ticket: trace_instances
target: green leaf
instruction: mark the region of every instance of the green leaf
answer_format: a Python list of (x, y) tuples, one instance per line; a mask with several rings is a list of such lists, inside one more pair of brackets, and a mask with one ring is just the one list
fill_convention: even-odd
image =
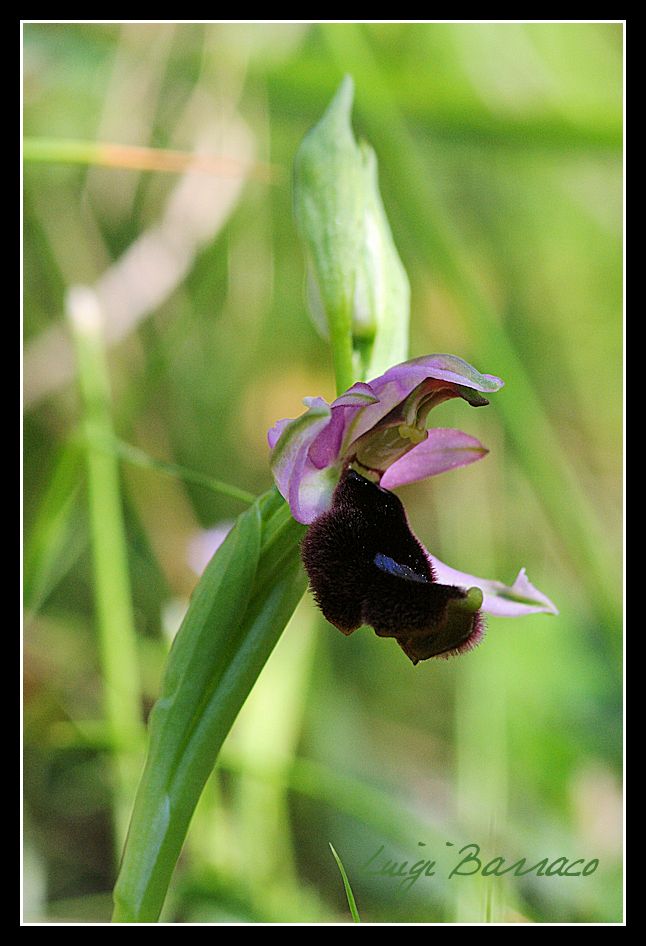
[(355, 923), (361, 922), (353, 892), (348, 878), (342, 862), (331, 842), (328, 842), (332, 853), (341, 874), (350, 911)]
[(299, 541), (305, 529), (293, 520), (282, 498), (273, 488), (237, 519), (237, 523), (208, 566), (195, 591), (186, 616), (170, 652), (162, 692), (151, 714), (148, 758), (136, 800), (121, 870), (114, 893), (115, 922), (148, 922), (157, 920), (195, 807), (227, 733), (307, 586), (299, 557)]

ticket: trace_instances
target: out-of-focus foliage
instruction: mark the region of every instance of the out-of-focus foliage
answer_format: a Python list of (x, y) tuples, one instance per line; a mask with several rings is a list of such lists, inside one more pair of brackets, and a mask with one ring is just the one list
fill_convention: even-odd
[[(306, 315), (304, 258), (292, 218), (291, 165), (301, 139), (319, 118), (345, 73), (356, 83), (355, 129), (375, 148), (385, 209), (411, 284), (411, 355), (449, 351), (506, 380), (505, 390), (481, 412), (449, 402), (432, 421), (472, 432), (492, 450), (482, 462), (402, 491), (414, 530), (445, 562), (510, 582), (520, 564), (560, 608), (561, 616), (491, 621), (483, 645), (458, 660), (409, 665), (395, 645), (364, 630), (347, 640), (323, 622), (305, 598), (237, 721), (196, 813), (164, 917), (173, 921), (323, 921), (350, 919), (330, 840), (347, 870), (363, 921), (617, 921), (621, 919), (621, 494), (622, 28), (619, 24), (29, 24), (24, 27), (25, 135), (214, 153), (230, 159), (220, 173), (166, 173), (42, 161), (26, 163), (24, 176), (25, 444), (25, 919), (106, 920), (115, 873), (113, 739), (105, 723), (85, 473), (78, 446), (81, 412), (73, 353), (64, 316), (65, 291), (77, 283), (93, 285), (105, 315), (116, 435), (152, 455), (258, 494), (270, 484), (265, 433), (277, 418), (300, 414), (302, 396), (335, 393), (328, 351)], [(121, 478), (144, 715), (157, 695), (168, 645), (202, 566), (202, 531), (238, 515), (242, 503), (195, 483), (123, 462)], [(600, 860), (590, 877), (447, 878), (453, 850), (474, 840), (486, 857)], [(435, 877), (421, 877), (409, 890), (364, 866), (382, 844), (381, 861), (439, 860)]]

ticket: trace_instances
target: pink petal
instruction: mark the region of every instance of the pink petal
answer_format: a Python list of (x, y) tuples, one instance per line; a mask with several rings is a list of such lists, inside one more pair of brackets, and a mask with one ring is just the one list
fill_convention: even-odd
[(334, 491), (338, 483), (342, 468), (338, 465), (317, 469), (308, 460), (303, 466), (290, 491), (289, 498), (290, 509), (294, 518), (301, 523), (308, 525), (330, 508)]
[(428, 437), (389, 467), (384, 474), (380, 483), (381, 487), (391, 490), (399, 486), (415, 482), (442, 472), (472, 463), (486, 455), (488, 451), (476, 438), (458, 430), (442, 428), (433, 428), (428, 431)]
[(332, 408), (321, 398), (306, 398), (307, 411), (297, 419), (286, 422), (280, 421), (270, 432), (270, 442), (274, 438), (274, 446), (271, 457), (271, 466), (276, 484), (281, 494), (288, 501), (294, 518), (302, 522), (312, 521), (302, 517), (308, 513), (301, 509), (300, 500), (301, 481), (305, 475), (307, 468), (312, 466), (308, 458), (308, 452), (315, 439), (330, 422)]
[(454, 355), (438, 354), (425, 356), (402, 363), (391, 368), (382, 375), (368, 383), (370, 390), (378, 399), (377, 403), (369, 403), (353, 420), (351, 432), (352, 440), (357, 440), (380, 421), (407, 398), (420, 384), (429, 379), (474, 390), (483, 394), (493, 393), (501, 388), (505, 382), (495, 376), (482, 374), (464, 360)]
[(343, 394), (338, 397), (332, 404), (333, 408), (341, 406), (358, 406), (362, 407), (371, 404), (376, 403), (379, 399), (375, 394), (369, 384), (361, 382), (357, 382)]
[(484, 597), (481, 610), (495, 616), (506, 617), (516, 617), (536, 613), (559, 614), (558, 610), (551, 600), (529, 582), (524, 568), (522, 568), (512, 586), (506, 586), (500, 581), (482, 579), (456, 570), (446, 565), (429, 553), (429, 557), (435, 572), (436, 580), (440, 583), (460, 586), (465, 588), (476, 587), (482, 589)]
[(483, 375), (461, 358), (453, 355), (442, 354), (424, 356), (392, 367), (381, 376), (369, 383), (373, 392), (384, 404), (388, 404), (390, 409), (408, 397), (411, 392), (425, 381), (429, 379), (474, 390), (483, 394), (494, 393), (502, 387), (505, 382), (492, 375)]
[(467, 362), (455, 355), (443, 354), (435, 354), (420, 357), (395, 366), (370, 384), (375, 394), (380, 395), (381, 386), (395, 380), (408, 389), (409, 393), (419, 384), (428, 378), (445, 381), (467, 387), (485, 393), (493, 393), (500, 389), (504, 383), (501, 379), (495, 376), (481, 373)]
[(329, 464), (337, 461), (344, 445), (347, 441), (349, 432), (353, 430), (367, 407), (374, 407), (380, 411), (379, 400), (367, 383), (357, 382), (343, 394), (332, 403), (332, 418), (330, 424), (318, 435), (309, 452), (309, 458), (316, 467), (320, 469)]
[(357, 408), (348, 407), (344, 409), (333, 405), (331, 412), (331, 419), (325, 428), (319, 433), (309, 449), (308, 456), (314, 466), (320, 469), (336, 462), (339, 456), (347, 427), (357, 412)]
[(272, 428), (268, 431), (267, 436), (269, 447), (273, 450), (282, 433), (287, 426), (292, 423), (292, 419), (286, 418), (276, 422)]

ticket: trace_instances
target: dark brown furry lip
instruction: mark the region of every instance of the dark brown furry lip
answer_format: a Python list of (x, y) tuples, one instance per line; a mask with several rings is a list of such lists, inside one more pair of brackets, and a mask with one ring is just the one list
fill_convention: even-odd
[(371, 625), (379, 637), (394, 637), (404, 652), (414, 664), (432, 657), (445, 657), (472, 649), (482, 638), (485, 629), (482, 616), (465, 589), (455, 586), (438, 584), (426, 551), (410, 529), (404, 508), (398, 497), (349, 468), (343, 475), (335, 491), (330, 509), (311, 524), (302, 544), (302, 557), (316, 601), (328, 621), (348, 636), (364, 624)]

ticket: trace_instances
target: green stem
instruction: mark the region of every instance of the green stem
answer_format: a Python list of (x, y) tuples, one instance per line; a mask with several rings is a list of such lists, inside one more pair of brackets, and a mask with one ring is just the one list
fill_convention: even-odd
[(144, 732), (141, 716), (140, 689), (136, 642), (127, 560), (127, 550), (118, 469), (114, 456), (96, 448), (95, 443), (113, 438), (109, 382), (99, 313), (94, 296), (87, 290), (75, 288), (68, 295), (68, 312), (74, 338), (86, 441), (85, 453), (88, 482), (88, 499), (93, 559), (95, 601), (106, 721), (113, 745), (115, 805), (114, 816), (116, 841), (119, 850), (125, 838), (130, 811), (139, 773)]
[(227, 177), (247, 176), (266, 182), (271, 182), (281, 175), (279, 168), (263, 164), (248, 165), (235, 159), (222, 155), (188, 152), (115, 143), (68, 139), (26, 137), (23, 142), (23, 157), (26, 162), (39, 162), (93, 165), (133, 170), (171, 173), (200, 172)]
[(144, 468), (150, 469), (162, 474), (179, 478), (183, 480), (206, 488), (214, 492), (222, 494), (250, 505), (256, 500), (256, 496), (234, 485), (229, 484), (183, 466), (154, 458), (138, 448), (114, 438), (113, 441), (104, 445), (104, 449), (111, 450), (125, 462)]
[(335, 377), (337, 397), (345, 391), (356, 381), (353, 359), (352, 324), (350, 314), (346, 312), (331, 313), (330, 322), (330, 342)]
[(34, 138), (26, 137), (23, 142), (23, 157), (25, 161), (34, 162), (96, 164), (104, 163), (102, 156), (102, 146), (96, 142), (79, 140), (42, 138)]

